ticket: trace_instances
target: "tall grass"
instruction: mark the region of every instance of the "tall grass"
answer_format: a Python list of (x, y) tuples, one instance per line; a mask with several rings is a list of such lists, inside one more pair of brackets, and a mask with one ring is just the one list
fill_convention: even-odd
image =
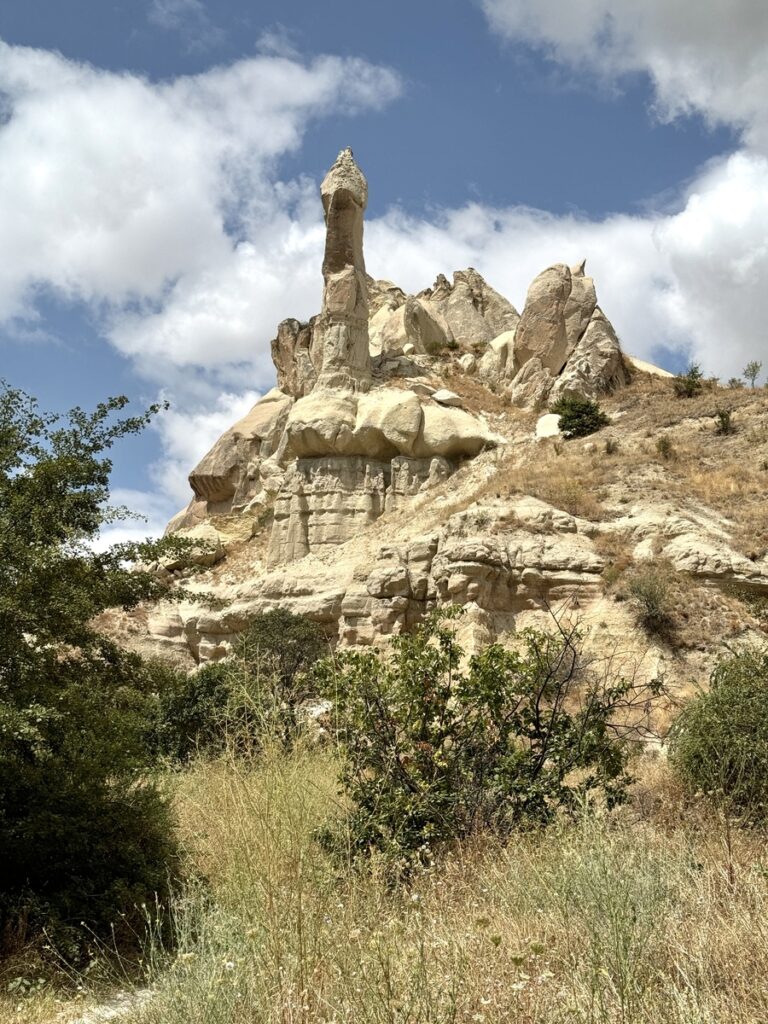
[(290, 756), (274, 754), (257, 764), (228, 759), (198, 764), (182, 777), (177, 798), (182, 830), (198, 880), (190, 885), (172, 908), (178, 946), (171, 954), (158, 943), (150, 950), (152, 999), (125, 1019), (132, 1024), (288, 1024), (318, 1022), (395, 1024), (492, 1021), (695, 1024), (743, 1024), (768, 1020), (768, 891), (758, 840), (744, 838), (735, 872), (726, 864), (716, 829), (669, 828), (669, 815), (655, 823), (629, 814), (611, 819), (587, 816), (581, 824), (521, 835), (503, 848), (482, 841), (456, 851), (446, 861), (425, 871), (410, 886), (393, 889), (375, 867), (363, 872), (329, 859), (315, 840), (316, 828), (339, 811), (335, 788), (336, 766), (333, 753), (304, 751)]

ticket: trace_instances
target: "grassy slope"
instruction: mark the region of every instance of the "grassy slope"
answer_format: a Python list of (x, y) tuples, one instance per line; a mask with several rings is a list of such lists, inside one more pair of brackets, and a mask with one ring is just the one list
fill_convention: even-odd
[(480, 1022), (631, 1022), (744, 1024), (768, 1020), (768, 992), (764, 983), (768, 936), (768, 892), (760, 842), (742, 833), (729, 854), (720, 825), (686, 809), (659, 762), (646, 762), (632, 807), (611, 818), (519, 837), (503, 850), (485, 842), (459, 851), (406, 889), (390, 890), (376, 872), (366, 876), (330, 863), (313, 838), (316, 827), (338, 812), (333, 754), (312, 751), (291, 759), (276, 757), (258, 767), (227, 760), (198, 764), (180, 777), (176, 800), (192, 867), (209, 880), (210, 891), (193, 884), (174, 909), (181, 947), (169, 960), (155, 948), (154, 1000), (125, 1019), (132, 1024), (244, 1024), (254, 1022)]

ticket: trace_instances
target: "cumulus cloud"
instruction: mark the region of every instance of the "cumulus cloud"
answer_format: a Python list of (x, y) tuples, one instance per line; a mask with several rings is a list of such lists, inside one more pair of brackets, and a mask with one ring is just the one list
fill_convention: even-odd
[[(126, 503), (145, 510), (150, 523), (118, 528), (134, 537), (158, 528), (189, 496), (186, 474), (213, 441), (275, 381), (267, 347), (277, 322), (287, 316), (307, 317), (320, 308), (323, 226), (316, 181), (280, 179), (279, 158), (298, 149), (308, 124), (327, 113), (373, 111), (396, 98), (401, 87), (397, 74), (358, 59), (323, 56), (307, 61), (265, 39), (260, 55), (200, 74), (155, 84), (137, 75), (107, 72), (40, 50), (0, 45), (0, 319), (21, 333), (42, 330), (36, 303), (41, 291), (87, 306), (109, 342), (173, 401), (174, 409), (157, 420), (160, 457), (152, 471), (155, 493), (127, 495)], [(768, 363), (768, 342), (763, 329), (768, 312), (768, 161), (758, 147), (761, 111), (724, 97), (738, 95), (736, 59), (728, 48), (718, 77), (711, 52), (693, 32), (687, 57), (692, 71), (674, 88), (672, 75), (685, 65), (665, 36), (650, 36), (650, 14), (634, 15), (628, 0), (606, 5), (590, 0), (563, 9), (541, 2), (486, 0), (486, 9), (499, 31), (547, 47), (557, 59), (600, 67), (614, 75), (642, 69), (652, 74), (660, 104), (669, 115), (694, 108), (742, 127), (750, 146), (699, 171), (674, 209), (598, 220), (519, 207), (495, 209), (475, 203), (414, 218), (395, 208), (366, 224), (366, 257), (369, 271), (415, 292), (433, 281), (435, 274), (473, 265), (521, 309), (532, 276), (552, 262), (588, 260), (601, 303), (631, 353), (655, 360), (665, 348), (702, 362), (708, 371), (730, 376), (755, 356)], [(745, 76), (759, 75), (759, 56), (745, 42)], [(650, 0), (655, 25), (672, 24), (660, 4)]]
[(768, 93), (768, 6), (761, 0), (708, 0), (705, 4), (685, 0), (575, 0), (567, 5), (555, 0), (482, 0), (482, 6), (493, 28), (511, 41), (541, 46), (554, 59), (581, 72), (589, 70), (603, 78), (614, 79), (631, 72), (647, 72), (655, 90), (659, 113), (666, 118), (697, 111), (711, 121), (743, 128), (748, 144), (768, 148), (768, 109), (763, 99)]

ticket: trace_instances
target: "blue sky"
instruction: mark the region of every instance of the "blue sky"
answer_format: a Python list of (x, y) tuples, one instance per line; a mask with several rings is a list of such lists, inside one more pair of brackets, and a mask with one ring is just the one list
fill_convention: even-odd
[(387, 4), (178, 0), (6, 0), (0, 12), (0, 336), (2, 375), (58, 410), (123, 391), (142, 404), (164, 394), (173, 406), (155, 429), (118, 450), (114, 479), (123, 499), (147, 512), (154, 528), (186, 499), (185, 475), (216, 435), (274, 382), (267, 347), (280, 318), (311, 315), (319, 307), (322, 224), (316, 185), (342, 145), (351, 144), (371, 183), (365, 251), (370, 271), (416, 291), (442, 273), (474, 264), (521, 309), (528, 281), (549, 263), (587, 258), (601, 302), (630, 352), (676, 369), (692, 358), (725, 377), (740, 372), (747, 358), (768, 356), (768, 113), (768, 9), (756, 0), (575, 0), (566, 8), (554, 0), (391, 0)]

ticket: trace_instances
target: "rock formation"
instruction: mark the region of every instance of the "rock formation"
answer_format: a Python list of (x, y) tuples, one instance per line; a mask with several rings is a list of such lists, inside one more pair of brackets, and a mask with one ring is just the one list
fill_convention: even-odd
[(237, 571), (237, 582), (199, 584), (225, 598), (223, 610), (190, 603), (155, 611), (148, 626), (155, 643), (189, 651), (197, 661), (226, 655), (231, 640), (251, 616), (279, 604), (313, 616), (343, 643), (369, 643), (384, 635), (407, 628), (437, 602), (458, 602), (471, 606), (473, 627), (492, 636), (511, 627), (521, 611), (579, 588), (596, 594), (603, 561), (591, 540), (593, 530), (574, 517), (531, 498), (485, 500), (471, 512), (451, 513), (450, 504), (462, 487), (453, 480), (491, 481), (496, 449), (537, 441), (532, 427), (519, 428), (514, 407), (535, 410), (562, 395), (600, 396), (624, 385), (627, 373), (617, 336), (597, 303), (594, 283), (580, 266), (553, 265), (537, 277), (530, 287), (522, 316), (472, 268), (454, 273), (452, 284), (441, 273), (432, 287), (411, 296), (391, 282), (367, 277), (363, 251), (363, 221), (369, 186), (350, 150), (342, 150), (320, 186), (326, 229), (321, 312), (307, 323), (288, 318), (279, 325), (271, 348), (278, 384), (215, 443), (189, 476), (194, 498), (167, 528), (206, 537), (216, 572)]

